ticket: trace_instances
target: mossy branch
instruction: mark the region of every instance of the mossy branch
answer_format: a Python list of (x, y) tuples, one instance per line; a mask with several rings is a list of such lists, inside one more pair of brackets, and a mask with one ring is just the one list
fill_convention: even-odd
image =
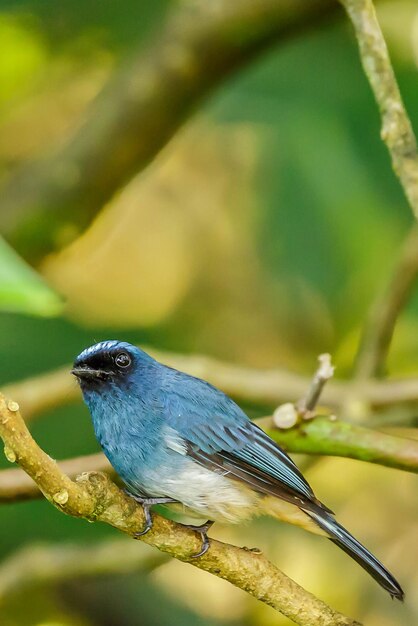
[(257, 421), (277, 443), (290, 452), (343, 457), (365, 461), (397, 469), (418, 473), (418, 441), (384, 433), (339, 420), (335, 420), (335, 416), (327, 417), (322, 416), (302, 422), (297, 427), (287, 430), (274, 428), (271, 418), (264, 418)]
[[(154, 514), (152, 530), (140, 539), (173, 557), (226, 580), (282, 613), (301, 626), (356, 626), (357, 622), (335, 611), (289, 578), (257, 551), (241, 548), (213, 540), (207, 554), (197, 559), (192, 558), (202, 544), (200, 538), (193, 530)], [(142, 508), (115, 485), (106, 474), (94, 472), (82, 474), (74, 481), (63, 473), (55, 461), (39, 448), (31, 436), (21, 416), (16, 402), (8, 401), (0, 394), (0, 435), (4, 442), (6, 456), (9, 461), (17, 462), (36, 483), (46, 498), (62, 512), (72, 516), (106, 523), (131, 536), (142, 529), (145, 521)]]

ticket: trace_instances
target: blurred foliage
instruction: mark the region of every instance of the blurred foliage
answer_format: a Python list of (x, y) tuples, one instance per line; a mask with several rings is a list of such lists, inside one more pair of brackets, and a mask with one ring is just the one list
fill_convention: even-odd
[(18, 313), (22, 313), (45, 316), (54, 316), (62, 311), (63, 305), (61, 300), (20, 257), (15, 252), (4, 240), (0, 238), (0, 311), (12, 311)]
[[(340, 22), (300, 36), (267, 54), (219, 90), (146, 170), (135, 177), (101, 213), (84, 234), (72, 222), (63, 226), (59, 252), (43, 259), (39, 270), (67, 303), (62, 319), (38, 319), (33, 313), (51, 314), (59, 309), (57, 296), (0, 240), (0, 306), (10, 311), (0, 315), (0, 377), (5, 383), (67, 363), (86, 345), (103, 338), (119, 338), (186, 352), (204, 352), (240, 362), (263, 366), (278, 365), (310, 374), (318, 352), (333, 351), (341, 377), (349, 372), (366, 311), (393, 264), (412, 218), (379, 137), (379, 119), (347, 25)], [(0, 176), (5, 176), (28, 157), (45, 153), (67, 140), (84, 119), (86, 109), (116, 67), (159, 28), (169, 3), (165, 1), (0, 0)], [(325, 541), (262, 519), (243, 529), (215, 529), (214, 534), (242, 544), (260, 546), (290, 575), (333, 605), (364, 620), (370, 626), (414, 623), (418, 620), (416, 558), (410, 547), (417, 544), (417, 477), (347, 461), (326, 459), (314, 466), (309, 477), (317, 491), (347, 525), (396, 572), (409, 593), (405, 607), (392, 604), (364, 573)], [(23, 602), (12, 598), (0, 618), (5, 626), (108, 626), (116, 624), (284, 625), (290, 622), (217, 579), (173, 562), (150, 575), (92, 581), (33, 591)], [(64, 517), (43, 501), (0, 508), (0, 555), (5, 555), (23, 543), (42, 540), (94, 542), (113, 533), (112, 529)], [(415, 0), (382, 2), (380, 13), (406, 105), (418, 129), (418, 11)], [(85, 408), (80, 406), (55, 410), (34, 424), (34, 435), (50, 454), (58, 458), (95, 451), (97, 447)], [(388, 367), (395, 374), (417, 373), (418, 329), (418, 296), (415, 292), (398, 325)]]

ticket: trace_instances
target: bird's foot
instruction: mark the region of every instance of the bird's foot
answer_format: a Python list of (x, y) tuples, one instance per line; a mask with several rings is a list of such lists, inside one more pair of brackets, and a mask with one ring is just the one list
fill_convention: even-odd
[(208, 550), (210, 546), (210, 542), (207, 533), (214, 523), (214, 521), (209, 520), (203, 524), (199, 525), (192, 525), (184, 524), (185, 527), (195, 531), (201, 536), (202, 541), (201, 550), (197, 553), (192, 555), (192, 558), (197, 558), (203, 556)]
[(154, 505), (173, 503), (177, 501), (173, 499), (168, 497), (143, 497), (133, 494), (129, 491), (125, 489), (125, 493), (137, 502), (142, 506), (145, 518), (145, 525), (143, 530), (135, 533), (133, 536), (134, 538), (138, 538), (144, 535), (152, 529), (153, 522), (150, 509)]

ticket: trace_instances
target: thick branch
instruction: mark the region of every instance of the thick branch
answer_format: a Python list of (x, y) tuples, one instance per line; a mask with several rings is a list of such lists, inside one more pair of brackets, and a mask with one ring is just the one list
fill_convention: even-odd
[[(235, 398), (255, 403), (276, 406), (284, 402), (295, 402), (304, 396), (311, 383), (309, 378), (285, 370), (275, 369), (264, 370), (240, 366), (205, 356), (168, 353), (145, 347), (146, 351), (163, 363), (175, 368), (205, 379)], [(3, 387), (5, 395), (16, 398), (24, 411), (26, 421), (48, 410), (74, 402), (81, 399), (78, 387), (69, 374), (71, 367), (67, 366), (54, 371)], [(321, 394), (323, 404), (335, 408), (341, 407), (354, 398), (361, 400), (372, 406), (380, 407), (418, 401), (418, 379), (410, 378), (402, 380), (366, 381), (329, 381)]]
[(399, 259), (386, 286), (376, 299), (371, 308), (364, 328), (356, 361), (356, 375), (360, 380), (383, 374), (384, 366), (395, 328), (397, 318), (408, 301), (416, 282), (418, 271), (418, 228), (415, 224), (408, 234), (402, 247)]
[[(418, 473), (418, 441), (391, 435), (336, 420), (331, 417), (319, 417), (300, 423), (297, 427), (289, 429), (280, 429), (275, 427), (273, 418), (265, 417), (256, 422), (267, 431), (269, 435), (289, 452), (318, 455), (339, 456), (370, 462), (397, 469)], [(32, 499), (40, 497), (40, 492), (36, 484), (26, 473), (19, 469), (7, 469), (0, 471), (0, 503), (4, 503)], [(103, 454), (99, 453), (57, 462), (61, 470), (74, 480), (81, 472), (92, 471), (103, 471), (113, 476), (114, 472)]]
[[(180, 560), (225, 579), (284, 614), (301, 626), (323, 626), (354, 625), (358, 623), (336, 612), (290, 579), (266, 559), (262, 554), (212, 540), (209, 552), (197, 559), (192, 558), (200, 546), (200, 538), (191, 530), (155, 514), (152, 530), (140, 539)], [(45, 497), (61, 511), (72, 516), (85, 518), (91, 521), (103, 521), (131, 536), (144, 527), (144, 515), (141, 507), (123, 492), (104, 474), (95, 473), (83, 474), (74, 482), (60, 470), (57, 464), (36, 445), (20, 415), (17, 404), (8, 402), (0, 395), (0, 435), (4, 441), (6, 457), (11, 461), (17, 461), (20, 465), (38, 485)]]
[(34, 545), (23, 548), (3, 561), (0, 567), (0, 605), (13, 593), (21, 593), (27, 589), (40, 584), (56, 584), (73, 579), (111, 574), (123, 574), (141, 571), (150, 572), (167, 561), (169, 557), (160, 552), (151, 552), (146, 551), (138, 545), (134, 545), (127, 539), (111, 539), (92, 546), (84, 545)]
[(225, 80), (273, 43), (285, 40), (301, 30), (313, 27), (325, 15), (337, 13), (339, 6), (331, 0), (240, 0), (217, 2), (190, 0), (181, 4), (169, 16), (162, 30), (146, 50), (141, 48), (128, 65), (119, 70), (92, 105), (86, 121), (68, 144), (54, 154), (23, 166), (12, 176), (1, 193), (0, 216), (0, 230), (19, 248), (30, 252), (34, 259), (54, 247), (61, 224), (75, 223), (78, 228), (86, 226), (99, 209), (136, 173), (146, 166), (169, 140), (200, 101)]

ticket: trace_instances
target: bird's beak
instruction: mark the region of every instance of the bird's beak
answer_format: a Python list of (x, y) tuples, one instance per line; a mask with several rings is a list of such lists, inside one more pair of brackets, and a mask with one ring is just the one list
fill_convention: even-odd
[(98, 370), (85, 367), (76, 367), (71, 370), (71, 373), (79, 379), (79, 381), (85, 381), (104, 380), (109, 378), (109, 373), (102, 370)]

